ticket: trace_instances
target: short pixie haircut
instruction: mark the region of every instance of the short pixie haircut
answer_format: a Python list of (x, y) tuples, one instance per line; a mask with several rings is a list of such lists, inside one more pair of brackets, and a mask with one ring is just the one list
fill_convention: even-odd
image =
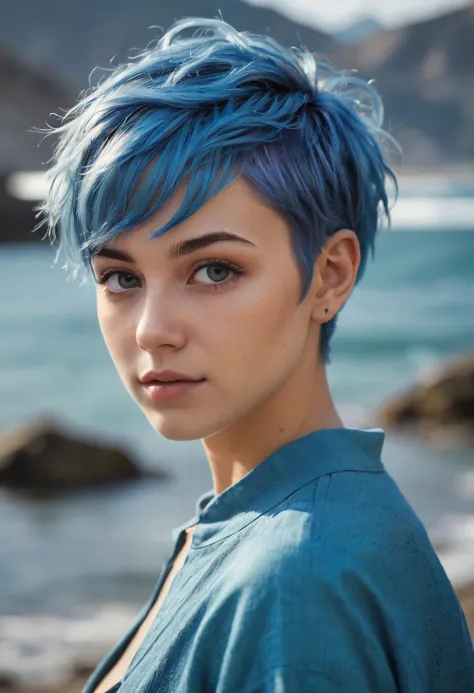
[[(327, 239), (342, 227), (355, 231), (361, 247), (361, 262), (356, 282), (364, 275), (369, 248), (374, 256), (374, 239), (381, 220), (390, 221), (386, 183), (389, 178), (397, 190), (396, 176), (385, 158), (384, 143), (393, 141), (382, 128), (383, 111), (381, 100), (371, 85), (350, 73), (340, 71), (303, 48), (285, 48), (268, 36), (240, 32), (221, 19), (188, 18), (178, 21), (158, 40), (123, 64), (113, 68), (103, 81), (81, 94), (77, 103), (63, 116), (61, 124), (41, 131), (59, 136), (48, 173), (50, 191), (37, 209), (40, 228), (46, 222), (52, 244), (59, 229), (59, 253), (66, 253), (65, 267), (75, 275), (91, 272), (91, 256), (111, 239), (150, 218), (185, 182), (185, 194), (181, 206), (167, 224), (155, 231), (150, 238), (161, 235), (191, 215), (239, 175), (288, 223), (293, 253), (301, 275), (300, 303), (305, 297), (311, 283), (315, 261)], [(322, 326), (319, 348), (324, 364), (330, 362), (330, 342), (336, 326), (336, 316)]]

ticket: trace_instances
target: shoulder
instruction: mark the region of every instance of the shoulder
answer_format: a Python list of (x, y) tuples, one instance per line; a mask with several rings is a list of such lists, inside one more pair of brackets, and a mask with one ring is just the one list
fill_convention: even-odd
[(450, 584), (421, 522), (388, 474), (364, 474), (348, 472), (326, 476), (308, 484), (258, 520), (241, 547), (242, 558), (234, 572), (235, 584), (246, 591), (254, 589), (263, 595), (272, 592), (272, 599), (283, 608), (293, 609), (308, 603), (314, 606), (312, 623), (326, 617), (338, 602), (345, 602), (345, 609), (368, 613), (383, 612), (389, 620), (400, 610), (410, 613), (423, 608), (423, 600), (415, 595), (432, 595), (434, 600), (444, 596), (450, 604), (453, 596)]
[(423, 583), (425, 592), (438, 583), (447, 581), (446, 577), (423, 524), (391, 476), (385, 470), (381, 473), (364, 473), (350, 472), (332, 475), (324, 480), (324, 507), (314, 508), (315, 513), (310, 544), (314, 553), (330, 557), (329, 564), (338, 564), (337, 558), (343, 556), (345, 563), (373, 588), (378, 587), (386, 592), (388, 600), (401, 592), (412, 593), (419, 583)]
[[(265, 662), (265, 670), (314, 673), (316, 682), (332, 681), (335, 687), (323, 690), (395, 690), (396, 669), (405, 667), (408, 676), (417, 680), (420, 664), (433, 654), (438, 657), (437, 643), (454, 644), (464, 633), (454, 593), (419, 520), (390, 478), (383, 475), (338, 475), (311, 482), (247, 527), (223, 586), (216, 594), (215, 627), (228, 623), (233, 637), (223, 646), (233, 654), (229, 659), (250, 668), (257, 662)], [(455, 644), (444, 659), (459, 656)]]
[[(367, 671), (371, 670), (379, 690), (391, 691), (390, 684), (391, 676), (386, 654), (386, 624), (380, 614), (378, 594), (373, 592), (365, 569), (358, 560), (322, 532), (328, 521), (317, 520), (314, 526), (313, 502), (307, 503), (300, 496), (288, 499), (285, 507), (276, 508), (254, 525), (232, 567), (232, 572), (224, 587), (215, 596), (219, 606), (214, 610), (217, 624), (229, 623), (232, 635), (231, 641), (224, 643), (229, 661), (246, 663), (250, 670), (256, 661), (275, 671), (282, 666), (289, 677), (292, 672), (319, 672), (315, 680), (322, 686), (326, 677), (345, 685), (360, 683), (359, 689), (356, 684), (352, 690), (364, 690)], [(313, 499), (316, 491), (314, 487), (311, 491)], [(340, 680), (341, 671), (345, 679)]]
[[(349, 562), (357, 571), (388, 568), (402, 558), (404, 563), (414, 562), (423, 556), (430, 562), (435, 555), (424, 526), (390, 475), (385, 472), (370, 473), (350, 471), (325, 475), (306, 484), (258, 519), (252, 531), (248, 533), (248, 544), (255, 543), (261, 550), (255, 553), (255, 559), (268, 559), (271, 569), (278, 567), (281, 571), (298, 566), (302, 570), (319, 572), (326, 564), (332, 568)], [(386, 554), (385, 560), (381, 560), (381, 554)]]

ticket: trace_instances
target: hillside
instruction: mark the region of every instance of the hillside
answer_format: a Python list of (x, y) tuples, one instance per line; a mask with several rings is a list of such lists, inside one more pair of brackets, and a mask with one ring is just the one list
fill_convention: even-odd
[[(0, 24), (0, 181), (0, 241), (39, 241), (41, 234), (30, 234), (35, 222), (31, 203), (15, 200), (7, 195), (5, 187), (7, 173), (18, 170), (45, 170), (55, 140), (28, 131), (34, 127), (43, 128), (47, 122), (57, 124), (57, 120), (49, 117), (49, 113), (61, 113), (73, 104), (80, 91), (88, 87), (90, 74), (96, 66), (108, 68), (124, 60), (135, 48), (142, 49), (179, 18), (189, 16), (222, 17), (237, 28), (262, 33), (266, 32), (286, 45), (306, 44), (324, 53), (333, 48), (335, 41), (327, 35), (291, 21), (271, 10), (251, 6), (235, 0), (177, 0), (169, 4), (140, 0), (111, 0), (71, 2), (60, 0), (17, 0), (3, 9)], [(97, 72), (92, 78), (93, 83), (100, 76)]]
[[(88, 77), (95, 66), (107, 68), (120, 62), (135, 48), (139, 49), (158, 36), (178, 18), (192, 15), (221, 16), (238, 28), (267, 33), (287, 45), (303, 44), (319, 54), (328, 55), (335, 64), (346, 69), (356, 68), (365, 79), (373, 79), (384, 100), (387, 127), (403, 145), (406, 165), (427, 166), (474, 161), (474, 5), (440, 17), (391, 31), (379, 32), (357, 45), (340, 45), (330, 36), (294, 22), (271, 10), (251, 6), (235, 0), (178, 0), (158, 8), (149, 0), (134, 0), (132, 13), (128, 0), (84, 0), (80, 3), (65, 3), (61, 0), (18, 0), (3, 11), (0, 26), (0, 43), (31, 65), (47, 74), (51, 83), (56, 80), (68, 86), (68, 99), (58, 98), (51, 89), (31, 89), (33, 109), (28, 113), (28, 105), (22, 96), (20, 108), (2, 98), (3, 119), (0, 123), (0, 172), (11, 161), (23, 169), (27, 162), (40, 160), (39, 151), (30, 152), (35, 135), (24, 136), (18, 148), (13, 146), (9, 128), (22, 132), (34, 125), (41, 127), (45, 121), (41, 113), (68, 106), (82, 89), (88, 87)], [(2, 70), (0, 54), (0, 86), (12, 71), (11, 67)], [(9, 154), (3, 155), (5, 147), (9, 148)], [(38, 99), (42, 105), (38, 111)]]
[(31, 169), (39, 169), (51, 154), (51, 144), (47, 138), (39, 149), (40, 136), (30, 131), (34, 125), (44, 127), (50, 113), (69, 106), (73, 100), (72, 94), (60, 86), (55, 79), (32, 67), (24, 64), (16, 57), (0, 49), (0, 175), (16, 170)]
[(441, 17), (391, 31), (379, 32), (357, 45), (339, 45), (331, 36), (294, 22), (271, 10), (251, 6), (235, 0), (178, 0), (167, 6), (159, 6), (150, 0), (134, 0), (132, 13), (129, 0), (82, 0), (81, 4), (60, 0), (18, 0), (3, 9), (0, 25), (0, 219), (0, 237), (4, 240), (37, 240), (30, 232), (33, 224), (31, 205), (7, 198), (4, 187), (4, 176), (10, 171), (45, 169), (54, 142), (28, 130), (56, 121), (48, 114), (62, 112), (73, 104), (80, 91), (88, 86), (88, 77), (95, 66), (109, 67), (123, 61), (134, 49), (140, 49), (159, 35), (177, 19), (186, 16), (220, 16), (238, 28), (269, 34), (286, 45), (303, 45), (320, 54), (326, 55), (339, 67), (357, 69), (362, 77), (374, 80), (384, 100), (387, 129), (398, 139), (404, 150), (404, 165), (435, 168), (449, 164), (474, 164), (474, 5)]
[(387, 126), (404, 147), (406, 164), (427, 165), (468, 161), (474, 162), (474, 5), (435, 19), (394, 30), (378, 33), (360, 44), (340, 47), (328, 54), (338, 67), (356, 68), (364, 79), (375, 79), (377, 88), (384, 100)]
[(238, 29), (270, 34), (274, 38), (287, 45), (304, 44), (316, 51), (325, 53), (333, 48), (335, 41), (329, 35), (293, 21), (270, 9), (251, 6), (239, 0), (175, 0), (169, 3), (146, 0), (88, 0), (77, 2), (58, 0), (17, 0), (3, 9), (0, 24), (0, 43), (23, 56), (25, 60), (41, 67), (77, 91), (87, 86), (89, 74), (95, 66), (110, 67), (110, 60), (116, 56), (113, 62), (122, 61), (133, 47), (142, 48), (180, 18), (193, 16), (220, 17)]

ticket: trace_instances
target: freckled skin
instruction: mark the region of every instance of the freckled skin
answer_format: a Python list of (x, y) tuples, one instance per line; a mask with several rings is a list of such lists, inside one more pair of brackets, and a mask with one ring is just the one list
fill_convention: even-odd
[[(360, 262), (359, 240), (351, 230), (340, 230), (327, 241), (315, 263), (313, 281), (305, 300), (298, 305), (301, 282), (298, 267), (292, 253), (289, 228), (282, 217), (259, 198), (241, 178), (236, 180), (184, 222), (155, 239), (147, 240), (177, 209), (184, 193), (181, 189), (152, 218), (109, 244), (132, 255), (133, 263), (94, 256), (93, 269), (96, 277), (113, 268), (123, 273), (121, 282), (116, 274), (107, 284), (116, 293), (106, 294), (102, 285), (97, 287), (98, 318), (103, 337), (123, 383), (157, 432), (168, 439), (180, 441), (201, 439), (210, 464), (216, 495), (226, 489), (281, 446), (316, 429), (343, 426), (330, 395), (324, 364), (320, 361), (317, 348), (321, 323), (331, 320), (351, 294)], [(151, 400), (137, 379), (149, 369), (172, 369), (207, 381), (180, 398), (165, 400)], [(253, 246), (226, 240), (178, 259), (167, 258), (166, 251), (173, 243), (221, 229), (252, 241)], [(200, 260), (226, 260), (243, 271), (238, 277), (229, 269), (214, 265), (196, 270)]]

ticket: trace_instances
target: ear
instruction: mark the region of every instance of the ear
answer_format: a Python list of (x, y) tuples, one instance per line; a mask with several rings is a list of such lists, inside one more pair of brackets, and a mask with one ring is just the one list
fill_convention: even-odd
[(313, 303), (312, 318), (319, 323), (325, 323), (332, 319), (343, 306), (353, 291), (361, 258), (359, 241), (355, 233), (347, 229), (340, 229), (327, 240), (315, 262), (313, 281)]

